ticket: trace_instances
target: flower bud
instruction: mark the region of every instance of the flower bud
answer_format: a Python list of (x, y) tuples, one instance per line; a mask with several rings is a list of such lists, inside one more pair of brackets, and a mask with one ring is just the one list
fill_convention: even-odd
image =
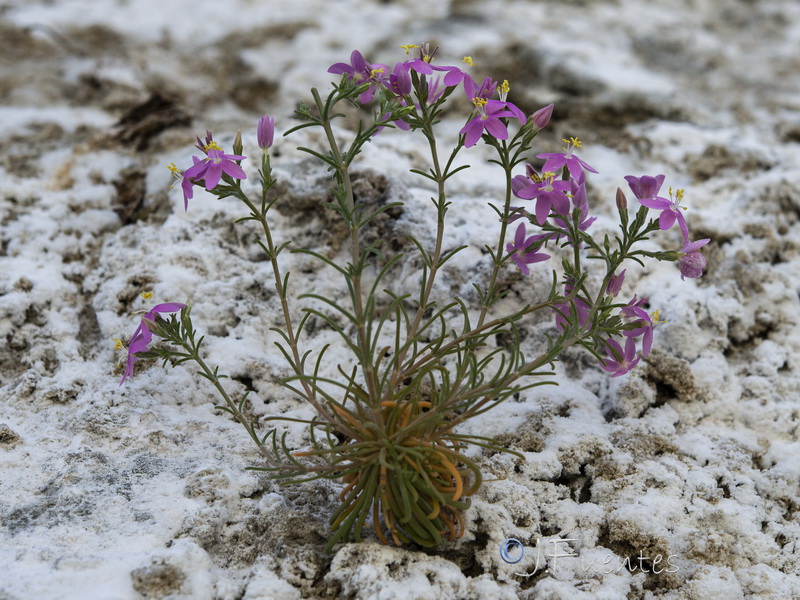
[(619, 293), (621, 289), (624, 279), (626, 270), (624, 270), (618, 274), (620, 275), (612, 275), (607, 286), (606, 293), (612, 297), (616, 297)]
[(540, 130), (547, 126), (551, 118), (554, 106), (554, 104), (552, 103), (536, 111), (530, 118), (535, 128)]
[(264, 115), (258, 122), (257, 133), (257, 142), (260, 148), (265, 152), (273, 145), (274, 135), (274, 118), (269, 117), (268, 115)]
[(626, 211), (628, 206), (627, 204), (627, 200), (622, 190), (618, 186), (616, 193), (616, 205), (619, 211)]
[(235, 138), (233, 142), (232, 148), (233, 154), (237, 155), (241, 155), (243, 150), (243, 146), (241, 134), (241, 130), (238, 130)]
[(703, 269), (707, 266), (707, 261), (700, 251), (693, 251), (686, 254), (678, 260), (682, 281), (685, 277), (694, 278), (698, 278), (702, 275)]

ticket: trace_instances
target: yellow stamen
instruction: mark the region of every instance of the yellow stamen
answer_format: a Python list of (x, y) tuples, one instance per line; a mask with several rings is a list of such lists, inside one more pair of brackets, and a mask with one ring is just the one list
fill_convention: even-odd
[(215, 150), (222, 151), (222, 149), (215, 141), (211, 141), (206, 145), (204, 146), (204, 150), (206, 153), (210, 150)]
[(666, 320), (660, 320), (659, 311), (658, 309), (652, 313), (651, 318), (652, 322), (656, 325), (664, 323), (666, 323)]
[(465, 56), (462, 60), (462, 62), (466, 63), (468, 66), (473, 67), (475, 66), (474, 62), (471, 56)]
[(410, 54), (410, 50), (419, 48), (419, 46), (415, 44), (409, 44), (405, 45), (401, 45), (400, 48), (404, 50), (407, 55)]
[(486, 99), (478, 97), (474, 97), (472, 101), (475, 107), (480, 109), (480, 108), (485, 106), (488, 102)]
[(175, 177), (180, 177), (182, 173), (180, 169), (178, 169), (176, 165), (173, 163), (168, 163), (167, 167)]
[(141, 297), (146, 300), (151, 300), (153, 296), (153, 293), (150, 291), (145, 291), (140, 294)]
[(510, 90), (510, 86), (508, 80), (504, 80), (501, 85), (500, 90), (501, 94), (507, 94)]
[(115, 343), (115, 347), (114, 345), (115, 350), (120, 351), (125, 349), (124, 345), (122, 341), (116, 338), (113, 338)]
[(372, 69), (370, 73), (370, 77), (373, 78), (377, 75), (381, 74), (384, 72), (384, 68), (379, 68), (377, 69)]

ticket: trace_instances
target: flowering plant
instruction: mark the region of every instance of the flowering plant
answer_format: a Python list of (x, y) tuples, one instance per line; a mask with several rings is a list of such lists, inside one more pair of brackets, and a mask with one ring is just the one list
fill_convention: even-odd
[[(237, 399), (222, 383), (223, 375), (206, 364), (187, 306), (173, 303), (156, 305), (142, 320), (128, 347), (129, 357), (123, 381), (132, 376), (135, 358), (158, 357), (176, 364), (193, 360), (221, 397), (221, 408), (242, 424), (263, 455), (265, 464), (254, 467), (287, 484), (322, 478), (343, 481), (339, 507), (332, 513), (329, 549), (338, 542), (362, 539), (367, 522), (382, 543), (434, 545), (463, 535), (463, 512), (482, 483), (480, 465), (464, 451), (470, 445), (502, 450), (491, 438), (459, 433), (459, 426), (524, 390), (552, 383), (554, 363), (567, 347), (580, 343), (613, 378), (626, 374), (650, 351), (658, 315), (645, 312), (646, 298), (617, 302), (624, 283), (626, 261), (677, 260), (682, 277), (699, 277), (705, 264), (700, 249), (708, 240), (692, 241), (679, 207), (683, 192), (659, 197), (664, 175), (625, 178), (640, 207), (630, 216), (625, 192), (616, 189), (620, 234), (594, 238), (585, 176), (596, 171), (576, 154), (582, 143), (572, 137), (561, 152), (540, 153), (541, 169), (525, 160), (536, 135), (551, 120), (552, 104), (528, 116), (508, 99), (509, 82), (475, 81), (465, 67), (433, 64), (435, 50), (411, 45), (419, 54), (390, 66), (368, 62), (355, 50), (347, 63), (335, 63), (328, 72), (342, 76), (325, 98), (312, 88), (313, 105), (301, 104), (295, 115), (301, 121), (283, 135), (305, 128), (320, 128), (328, 145), (325, 149), (299, 148), (326, 164), (333, 173), (331, 207), (346, 226), (350, 242), (347, 257), (331, 258), (307, 248), (295, 247), (341, 277), (346, 301), (312, 293), (292, 298), (281, 256), (291, 242), (276, 240), (269, 213), (278, 201), (269, 153), (274, 140), (275, 120), (265, 115), (258, 124), (260, 199), (245, 189), (241, 135), (228, 155), (209, 133), (196, 144), (201, 153), (185, 171), (170, 167), (181, 183), (186, 210), (197, 186), (222, 199), (232, 197), (241, 202), (264, 235), (259, 244), (271, 265), (283, 319), (276, 345), (292, 372), (282, 385), (315, 409), (308, 420), (274, 416), (265, 421), (301, 421), (308, 429), (307, 449), (292, 448), (276, 427), (263, 431), (244, 414), (246, 394)], [(430, 248), (413, 237), (409, 238), (421, 265), (419, 283), (404, 289), (381, 289), (391, 272), (408, 260), (380, 240), (364, 243), (363, 229), (396, 203), (373, 208), (355, 197), (350, 167), (367, 143), (387, 126), (420, 134), (429, 150), (429, 169), (412, 171), (434, 186), (435, 241)], [(473, 282), (477, 294), (442, 305), (431, 296), (443, 267), (465, 247), (446, 249), (443, 242), (449, 214), (448, 181), (469, 167), (456, 165), (457, 155), (481, 141), (495, 149), (495, 162), (505, 181), (505, 196), (488, 204), (498, 217), (498, 235), (486, 249), (491, 265), (485, 280)], [(516, 267), (524, 276), (543, 267), (556, 253), (562, 261), (550, 271), (551, 289), (544, 300), (510, 312), (501, 308), (507, 289), (502, 274)], [(304, 349), (301, 337), (314, 316), (338, 335), (341, 346), (352, 358), (331, 376), (324, 359), (329, 347)], [(520, 324), (534, 312), (549, 311), (555, 323), (551, 334), (543, 332), (544, 349), (534, 358), (523, 355)], [(360, 125), (349, 145), (344, 145), (331, 128), (341, 105), (372, 105), (373, 117)], [(437, 126), (447, 102), (466, 110), (466, 120), (451, 150), (442, 154)], [(637, 246), (651, 234), (677, 222), (683, 239), (679, 250), (651, 251)], [(165, 343), (148, 348), (154, 335)], [(662, 211), (657, 219), (649, 218), (649, 210)]]

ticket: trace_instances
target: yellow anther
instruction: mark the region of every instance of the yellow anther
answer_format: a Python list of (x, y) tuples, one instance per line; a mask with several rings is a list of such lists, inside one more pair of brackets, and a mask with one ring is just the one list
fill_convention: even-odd
[(475, 106), (480, 109), (482, 107), (486, 106), (488, 102), (485, 98), (475, 97), (472, 101), (474, 105)]
[(680, 204), (684, 198), (684, 190), (682, 189), (673, 190), (671, 186), (668, 191), (670, 198), (674, 200), (675, 207), (687, 210), (687, 207), (683, 206), (680, 206)]
[(667, 323), (666, 322), (665, 320), (660, 320), (659, 314), (659, 310), (657, 308), (651, 315), (651, 321), (656, 325), (663, 323)]
[(542, 177), (537, 174), (538, 173), (532, 172), (529, 177), (532, 180), (536, 183), (538, 183), (542, 182)]
[(419, 48), (419, 46), (415, 44), (409, 44), (405, 45), (401, 45), (400, 48), (404, 50), (407, 55), (410, 54), (410, 50)]
[(150, 291), (145, 291), (140, 294), (143, 299), (147, 300), (151, 300), (153, 295), (154, 294)]
[(114, 349), (117, 351), (120, 351), (125, 349), (124, 345), (122, 341), (116, 338), (113, 338), (115, 343)]
[(373, 78), (383, 73), (384, 72), (384, 68), (378, 68), (376, 69), (372, 69), (370, 73), (370, 78)]
[(462, 60), (462, 62), (466, 63), (469, 66), (474, 67), (475, 65), (473, 60), (471, 56), (464, 56)]
[(206, 145), (204, 146), (204, 150), (206, 153), (210, 150), (215, 150), (222, 151), (222, 149), (215, 141), (211, 141)]
[(422, 60), (427, 63), (430, 63), (433, 57), (430, 55), (429, 55), (426, 54), (422, 56)]
[(181, 171), (174, 163), (168, 163), (167, 167), (175, 177), (180, 177), (182, 172)]
[(501, 94), (507, 94), (510, 90), (510, 86), (508, 80), (504, 80), (501, 85), (500, 90)]
[(546, 179), (553, 179), (556, 177), (556, 173), (548, 171), (544, 171), (546, 172), (543, 172), (541, 177), (543, 180)]

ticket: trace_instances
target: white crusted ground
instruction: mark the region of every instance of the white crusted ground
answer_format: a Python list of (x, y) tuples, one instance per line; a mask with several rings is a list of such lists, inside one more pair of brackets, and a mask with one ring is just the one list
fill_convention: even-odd
[[(800, 598), (800, 254), (800, 93), (800, 5), (792, 1), (703, 0), (534, 2), (314, 0), (8, 1), (0, 12), (0, 131), (0, 599), (55, 598), (334, 598), (763, 599)], [(466, 429), (499, 438), (526, 457), (476, 453), (489, 481), (473, 501), (465, 537), (436, 551), (382, 547), (374, 541), (322, 552), (339, 485), (323, 482), (282, 489), (243, 468), (259, 460), (243, 431), (217, 411), (208, 384), (185, 369), (146, 364), (123, 389), (112, 339), (131, 336), (142, 289), (153, 290), (155, 301), (191, 301), (196, 325), (207, 333), (208, 360), (232, 376), (231, 389), (250, 388), (253, 414), (310, 413), (275, 383), (286, 371), (274, 346), (278, 304), (252, 230), (231, 224), (243, 209), (199, 192), (186, 214), (164, 164), (190, 165), (194, 134), (211, 128), (228, 147), (237, 128), (245, 131), (245, 153), (255, 155), (254, 123), (267, 110), (287, 129), (294, 104), (314, 85), (327, 89), (326, 68), (358, 48), (374, 62), (398, 61), (400, 44), (428, 40), (441, 44), (442, 60), (476, 59), (476, 74), (511, 80), (513, 98), (528, 112), (553, 100), (557, 109), (540, 151), (557, 150), (561, 136), (578, 135), (586, 142), (583, 158), (602, 172), (590, 181), (597, 228), (613, 228), (613, 194), (625, 174), (667, 174), (667, 185), (685, 188), (693, 237), (711, 237), (708, 273), (699, 281), (681, 281), (673, 263), (629, 270), (626, 292), (647, 296), (668, 323), (657, 329), (655, 350), (636, 375), (611, 381), (581, 350), (566, 351), (558, 371), (559, 388), (540, 388), (502, 406)], [(387, 130), (370, 145), (359, 164), (365, 190), (408, 202), (402, 215), (383, 232), (403, 244), (408, 231), (427, 240), (431, 215), (425, 182), (407, 172), (426, 164), (419, 140)], [(486, 268), (480, 246), (493, 242), (497, 226), (485, 201), (502, 191), (496, 167), (479, 164), (486, 152), (477, 147), (469, 159), (474, 167), (453, 180), (453, 224), (446, 245), (473, 244), (445, 274), (439, 294), (469, 293), (471, 278)], [(315, 139), (302, 135), (276, 143), (274, 162), (292, 200), (275, 219), (281, 233), (312, 244), (339, 243), (313, 204), (324, 197), (324, 173), (292, 148)], [(293, 290), (338, 295), (338, 282), (307, 259), (292, 257)], [(522, 302), (542, 293), (543, 274), (513, 281), (509, 302)], [(500, 560), (499, 547), (509, 536), (523, 541), (526, 555), (513, 567)], [(114, 124), (156, 92), (166, 97), (161, 110)], [(544, 321), (525, 330), (533, 348), (550, 323)], [(320, 327), (312, 341), (319, 346), (333, 337)], [(456, 132), (462, 116), (455, 114), (442, 130)], [(409, 266), (396, 279), (415, 277)]]

